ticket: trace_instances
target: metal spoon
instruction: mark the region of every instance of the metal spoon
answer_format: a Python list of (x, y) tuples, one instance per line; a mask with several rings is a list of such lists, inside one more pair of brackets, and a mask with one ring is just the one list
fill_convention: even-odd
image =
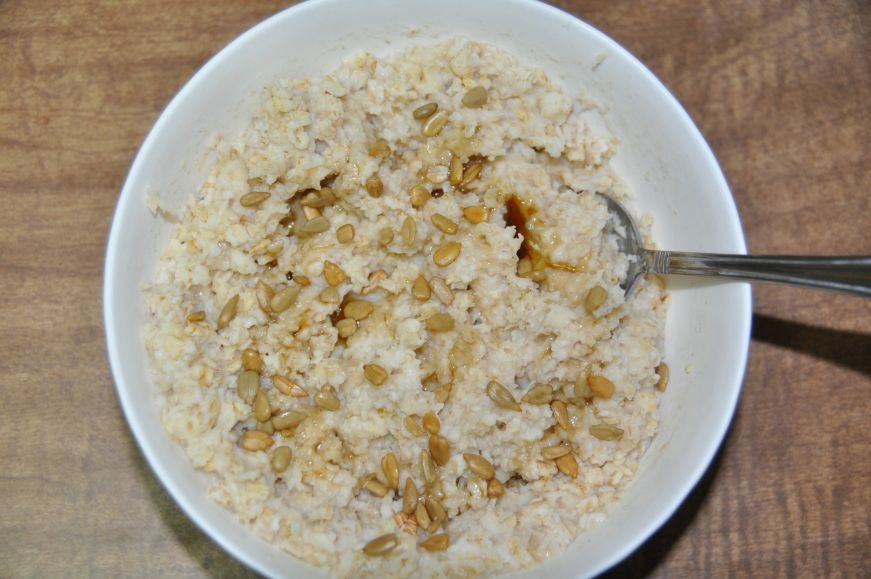
[(622, 205), (607, 195), (596, 193), (605, 202), (612, 216), (611, 229), (616, 236), (619, 250), (631, 257), (625, 281), (621, 284), (626, 296), (630, 295), (639, 277), (647, 273), (728, 277), (736, 280), (769, 282), (840, 291), (857, 295), (871, 297), (871, 256), (845, 256), (829, 257), (807, 256), (759, 256), (660, 251), (644, 248), (641, 236), (633, 219)]

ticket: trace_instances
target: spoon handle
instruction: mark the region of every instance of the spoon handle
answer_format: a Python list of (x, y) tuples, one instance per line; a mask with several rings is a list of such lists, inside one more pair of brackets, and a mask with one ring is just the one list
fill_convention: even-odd
[(650, 273), (730, 277), (737, 280), (770, 282), (839, 291), (871, 298), (871, 256), (814, 257), (806, 256), (754, 256), (644, 250), (644, 259)]

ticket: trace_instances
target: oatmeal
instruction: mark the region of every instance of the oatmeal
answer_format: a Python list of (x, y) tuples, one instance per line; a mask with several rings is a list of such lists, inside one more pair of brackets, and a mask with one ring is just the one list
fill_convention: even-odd
[(208, 494), (264, 539), (336, 576), (458, 576), (493, 575), (528, 567), (565, 550), (576, 537), (602, 520), (632, 476), (657, 427), (658, 385), (664, 388), (662, 358), (665, 295), (655, 281), (645, 281), (627, 302), (619, 285), (628, 264), (607, 232), (608, 214), (596, 191), (625, 200), (627, 193), (608, 165), (617, 142), (593, 120), (600, 111), (494, 46), (454, 39), (435, 46), (415, 46), (387, 58), (359, 55), (321, 79), (283, 80), (265, 89), (262, 103), (242, 137), (216, 144), (217, 161), (206, 181), (185, 207), (146, 296), (149, 320), (145, 330), (163, 426), (207, 479)]

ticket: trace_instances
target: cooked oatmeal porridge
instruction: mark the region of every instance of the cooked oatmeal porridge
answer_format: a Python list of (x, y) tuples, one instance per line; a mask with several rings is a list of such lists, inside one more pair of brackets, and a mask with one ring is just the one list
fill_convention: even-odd
[(657, 394), (667, 380), (662, 358), (666, 296), (655, 280), (646, 281), (628, 302), (618, 285), (628, 265), (607, 230), (608, 214), (596, 190), (626, 201), (627, 193), (608, 165), (617, 143), (601, 125), (596, 104), (569, 94), (545, 75), (491, 45), (455, 39), (433, 46), (416, 46), (385, 58), (361, 54), (321, 79), (283, 80), (265, 89), (260, 107), (241, 138), (216, 143), (217, 160), (207, 179), (178, 215), (179, 222), (146, 295), (149, 318), (145, 329), (163, 427), (207, 478), (208, 494), (258, 535), (335, 576), (457, 576), (494, 575), (531, 566), (565, 550), (578, 535), (601, 521), (632, 476), (657, 427)]

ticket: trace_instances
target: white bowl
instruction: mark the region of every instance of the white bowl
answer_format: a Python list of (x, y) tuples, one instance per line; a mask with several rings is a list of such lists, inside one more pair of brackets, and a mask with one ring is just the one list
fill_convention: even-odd
[[(314, 0), (292, 7), (249, 30), (211, 59), (181, 90), (160, 117), (138, 153), (121, 194), (108, 242), (104, 286), (104, 312), (109, 356), (121, 404), (132, 431), (157, 476), (188, 516), (234, 557), (268, 576), (316, 577), (324, 574), (256, 538), (205, 496), (203, 480), (164, 433), (156, 413), (141, 332), (144, 320), (143, 283), (152, 277), (160, 253), (170, 237), (172, 226), (152, 216), (144, 202), (147, 189), (157, 190), (170, 209), (178, 209), (201, 182), (208, 164), (207, 144), (214, 135), (238, 135), (251, 113), (261, 86), (281, 77), (323, 75), (347, 56), (364, 49), (379, 53), (398, 50), (410, 42), (431, 42), (437, 38), (457, 34), (492, 43), (545, 70), (572, 90), (583, 88), (610, 107), (606, 120), (620, 142), (615, 168), (634, 191), (639, 209), (654, 216), (653, 238), (661, 248), (745, 253), (741, 226), (731, 194), (713, 154), (687, 114), (655, 76), (614, 41), (568, 14), (532, 0), (366, 0)], [(604, 523), (578, 538), (567, 552), (530, 571), (530, 576), (571, 577), (595, 575), (623, 559), (665, 522), (701, 477), (722, 441), (738, 400), (748, 348), (751, 313), (750, 286), (738, 283), (709, 283), (669, 280), (672, 297), (666, 331), (666, 358), (673, 372), (661, 405), (661, 427), (621, 503), (610, 511)]]

